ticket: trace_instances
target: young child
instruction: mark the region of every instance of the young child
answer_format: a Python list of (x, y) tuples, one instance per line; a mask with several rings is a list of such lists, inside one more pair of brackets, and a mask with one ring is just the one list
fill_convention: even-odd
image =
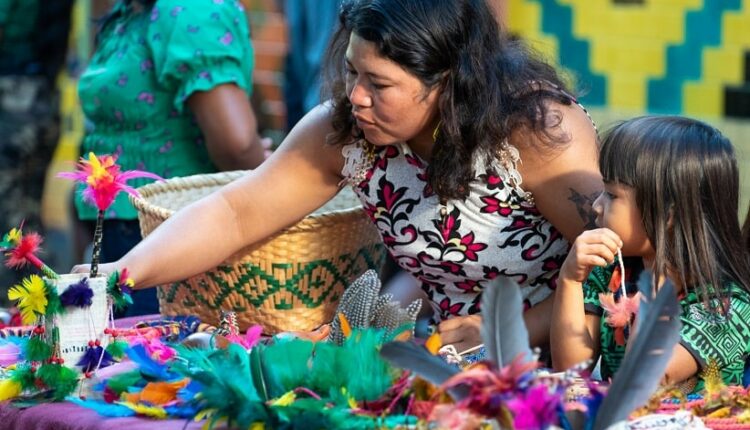
[(601, 375), (606, 381), (615, 374), (624, 355), (632, 318), (626, 309), (633, 309), (620, 294), (619, 284), (621, 275), (616, 254), (641, 257), (659, 286), (668, 278), (675, 284), (681, 307), (681, 340), (674, 350), (666, 370), (666, 381), (673, 383), (688, 381), (691, 389), (700, 389), (700, 373), (711, 361), (717, 364), (726, 383), (741, 384), (745, 359), (750, 351), (750, 262), (740, 231), (738, 216), (739, 173), (732, 145), (719, 131), (701, 122), (684, 117), (651, 117), (633, 118), (616, 126), (604, 137), (600, 157), (600, 168), (606, 189), (594, 203), (598, 229), (586, 231), (576, 239), (560, 272), (555, 298), (551, 334), (552, 361), (555, 369), (563, 370), (590, 358), (594, 363), (601, 355)]

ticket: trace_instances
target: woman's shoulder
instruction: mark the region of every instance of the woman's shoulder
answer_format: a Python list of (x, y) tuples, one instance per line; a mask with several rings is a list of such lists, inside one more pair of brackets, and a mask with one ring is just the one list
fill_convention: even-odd
[(232, 31), (240, 31), (245, 32), (247, 28), (247, 20), (242, 3), (238, 0), (156, 0), (150, 11), (150, 19), (151, 27), (156, 31), (179, 31), (197, 35), (202, 32), (206, 32), (218, 27)]

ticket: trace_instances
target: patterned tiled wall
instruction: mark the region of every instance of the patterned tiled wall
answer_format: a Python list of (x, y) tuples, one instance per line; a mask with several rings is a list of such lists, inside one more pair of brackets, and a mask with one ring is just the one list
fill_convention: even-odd
[(735, 117), (750, 118), (750, 0), (508, 0), (506, 20), (509, 30), (532, 41), (535, 48), (547, 54), (570, 72), (578, 88), (587, 92), (582, 100), (590, 105), (623, 111), (674, 113), (705, 117)]

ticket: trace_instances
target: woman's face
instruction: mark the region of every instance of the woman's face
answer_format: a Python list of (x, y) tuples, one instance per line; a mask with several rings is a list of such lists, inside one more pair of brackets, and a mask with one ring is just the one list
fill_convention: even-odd
[(346, 64), (347, 70), (346, 89), (356, 123), (370, 143), (377, 145), (389, 145), (400, 142), (407, 142), (416, 150), (423, 149), (428, 154), (432, 144), (432, 134), (437, 121), (437, 104), (438, 92), (436, 88), (427, 90), (418, 78), (408, 72), (396, 63), (380, 55), (375, 45), (352, 32), (346, 52)]
[(622, 252), (623, 256), (640, 256), (648, 259), (653, 257), (654, 250), (643, 226), (642, 217), (635, 200), (635, 190), (629, 186), (617, 183), (605, 182), (603, 191), (593, 204), (593, 208), (597, 216), (596, 221), (597, 226), (607, 228), (615, 232), (623, 242)]

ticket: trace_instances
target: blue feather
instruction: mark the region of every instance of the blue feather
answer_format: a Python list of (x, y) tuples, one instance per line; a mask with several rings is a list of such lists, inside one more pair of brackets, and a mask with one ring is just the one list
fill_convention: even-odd
[(135, 411), (127, 407), (117, 404), (112, 404), (101, 401), (93, 400), (82, 400), (78, 397), (70, 396), (65, 399), (80, 406), (93, 410), (104, 417), (129, 417), (137, 415)]
[(89, 346), (81, 358), (76, 365), (81, 367), (83, 372), (90, 372), (98, 368), (101, 368), (109, 366), (115, 363), (113, 357), (100, 346), (96, 345), (97, 346)]
[(84, 278), (77, 283), (70, 285), (60, 296), (60, 302), (64, 307), (73, 306), (81, 308), (85, 308), (91, 306), (94, 293), (88, 283), (88, 278)]
[(179, 375), (173, 372), (169, 372), (167, 366), (157, 362), (151, 358), (143, 345), (137, 344), (127, 349), (126, 353), (129, 358), (138, 365), (138, 369), (144, 377), (166, 381), (173, 380), (179, 377)]

